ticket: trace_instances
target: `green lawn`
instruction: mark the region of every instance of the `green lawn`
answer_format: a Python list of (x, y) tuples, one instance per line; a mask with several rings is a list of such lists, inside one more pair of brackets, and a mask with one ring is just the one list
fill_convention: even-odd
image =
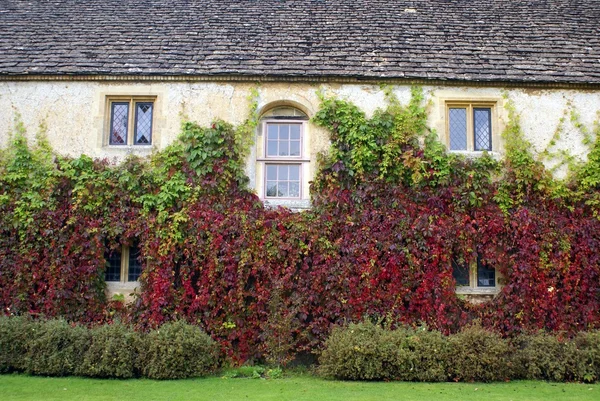
[(238, 379), (214, 377), (209, 378), (173, 381), (131, 380), (100, 380), (80, 378), (50, 378), (21, 375), (0, 375), (0, 399), (4, 401), (21, 400), (67, 401), (104, 400), (150, 401), (155, 400), (301, 400), (319, 401), (340, 400), (346, 401), (363, 400), (482, 400), (486, 401), (501, 400), (541, 400), (545, 401), (560, 400), (600, 400), (600, 386), (570, 383), (520, 382), (485, 384), (477, 383), (450, 383), (430, 384), (394, 382), (386, 383), (327, 381), (306, 375), (279, 379)]

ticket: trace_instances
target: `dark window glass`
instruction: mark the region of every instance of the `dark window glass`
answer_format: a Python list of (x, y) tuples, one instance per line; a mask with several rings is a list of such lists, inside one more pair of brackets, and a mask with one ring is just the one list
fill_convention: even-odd
[(138, 102), (134, 104), (136, 105), (134, 141), (134, 144), (139, 145), (147, 145), (151, 144), (152, 140), (152, 123), (153, 103), (143, 102)]
[(450, 150), (467, 150), (467, 108), (449, 108), (449, 120), (450, 142)]
[(107, 264), (105, 275), (105, 281), (120, 281), (121, 265), (121, 249), (120, 249), (111, 251), (105, 255), (105, 257)]
[(123, 145), (127, 144), (128, 123), (129, 117), (129, 102), (113, 102), (111, 106), (111, 114), (110, 133), (109, 144), (114, 145)]
[(489, 267), (483, 263), (479, 257), (477, 259), (477, 287), (496, 287), (495, 276), (495, 269)]
[(128, 281), (137, 281), (141, 273), (142, 266), (140, 259), (140, 249), (138, 243), (132, 245), (129, 249), (129, 260), (128, 277)]
[(481, 151), (485, 150), (490, 151), (492, 150), (491, 129), (491, 108), (473, 108), (474, 144), (474, 151)]
[(467, 263), (460, 264), (456, 261), (452, 259), (453, 276), (456, 282), (456, 286), (470, 286), (469, 273), (469, 267)]

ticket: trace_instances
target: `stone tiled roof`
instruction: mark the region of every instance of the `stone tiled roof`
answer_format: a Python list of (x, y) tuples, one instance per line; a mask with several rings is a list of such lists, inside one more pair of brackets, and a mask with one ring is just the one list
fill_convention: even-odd
[(377, 0), (0, 0), (0, 76), (14, 75), (249, 76), (321, 78), (326, 77), (367, 78), (400, 78), (468, 81), (570, 83), (600, 84), (600, 0), (469, 0), (388, 1)]

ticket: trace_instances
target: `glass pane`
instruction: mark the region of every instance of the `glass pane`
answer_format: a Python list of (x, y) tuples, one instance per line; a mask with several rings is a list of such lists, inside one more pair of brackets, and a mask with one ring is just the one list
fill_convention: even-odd
[(301, 111), (292, 107), (286, 106), (282, 106), (280, 107), (274, 108), (266, 112), (263, 116), (263, 118), (276, 117), (282, 118), (283, 117), (302, 117), (308, 119), (307, 115)]
[(290, 149), (289, 156), (300, 156), (300, 141), (290, 141), (289, 146), (290, 144)]
[(272, 139), (274, 140), (278, 139), (278, 125), (276, 124), (268, 124), (267, 127), (267, 139), (271, 140)]
[(450, 150), (467, 150), (467, 134), (466, 136), (467, 129), (466, 108), (449, 108), (449, 118)]
[(136, 118), (134, 138), (134, 144), (151, 144), (152, 126), (152, 121), (153, 103), (136, 103)]
[(128, 277), (128, 281), (137, 281), (140, 275), (141, 275), (141, 271), (142, 267), (140, 259), (140, 250), (138, 244), (135, 244), (130, 247), (129, 252), (129, 260)]
[(268, 140), (267, 143), (267, 156), (277, 156), (278, 154), (278, 141), (276, 140)]
[(280, 125), (279, 126), (279, 139), (283, 141), (285, 141), (289, 140), (289, 138), (290, 126), (286, 124), (282, 124)]
[(482, 262), (478, 256), (477, 265), (477, 287), (496, 287), (495, 278), (495, 269), (489, 267)]
[(288, 166), (289, 172), (289, 180), (292, 181), (299, 181), (300, 177), (300, 166), (296, 165), (290, 165), (292, 166)]
[(267, 181), (267, 185), (266, 196), (269, 197), (274, 197), (278, 196), (277, 193), (277, 182), (275, 181)]
[(111, 120), (110, 131), (109, 144), (114, 145), (123, 145), (127, 143), (128, 121), (129, 103), (122, 103), (113, 102), (111, 108)]
[(113, 281), (120, 282), (121, 264), (121, 253), (120, 249), (105, 253), (106, 264), (107, 263), (105, 275), (105, 281)]
[(299, 182), (293, 181), (289, 183), (289, 197), (299, 197), (300, 195), (300, 186)]
[(272, 181), (277, 180), (277, 166), (269, 165), (266, 166), (267, 172), (267, 180)]
[(281, 197), (289, 197), (289, 193), (288, 188), (289, 183), (287, 181), (281, 182), (281, 180), (278, 184), (278, 196)]
[(287, 165), (280, 165), (282, 166), (278, 166), (278, 177), (280, 181), (283, 180), (288, 180), (288, 171), (289, 169)]
[(452, 260), (453, 277), (454, 277), (457, 286), (470, 286), (469, 273), (469, 268), (467, 263), (459, 264), (456, 260)]
[(492, 151), (491, 140), (491, 108), (473, 108), (474, 132), (474, 149), (477, 151), (481, 151), (485, 150)]
[(295, 140), (299, 140), (300, 138), (300, 125), (298, 124), (294, 124), (290, 126), (290, 139)]

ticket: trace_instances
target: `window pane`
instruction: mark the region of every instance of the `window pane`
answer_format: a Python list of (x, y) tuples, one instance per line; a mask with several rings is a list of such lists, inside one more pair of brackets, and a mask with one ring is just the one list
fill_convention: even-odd
[(278, 141), (276, 140), (268, 140), (267, 143), (267, 156), (277, 156), (278, 154)]
[(289, 183), (289, 197), (296, 197), (296, 198), (300, 196), (300, 187), (299, 182), (295, 181), (293, 181)]
[(491, 108), (473, 108), (474, 134), (474, 149), (477, 151), (481, 151), (485, 150), (492, 151), (491, 130)]
[(282, 197), (289, 197), (289, 193), (288, 189), (289, 187), (289, 183), (286, 181), (279, 181), (278, 184), (278, 191), (277, 196)]
[(278, 138), (278, 125), (276, 124), (268, 124), (267, 127), (267, 139), (272, 140), (277, 140)]
[(111, 118), (110, 131), (109, 144), (114, 145), (124, 145), (127, 143), (127, 139), (129, 112), (129, 103), (118, 102), (113, 102), (111, 105)]
[(466, 108), (449, 108), (449, 118), (450, 150), (467, 150), (467, 127)]
[(290, 141), (290, 149), (289, 156), (300, 156), (300, 140), (296, 141), (292, 140), (294, 141)]
[(288, 180), (288, 173), (289, 167), (286, 165), (281, 165), (276, 167), (278, 167), (278, 175), (279, 181), (286, 180)]
[(138, 244), (135, 244), (130, 247), (129, 252), (129, 260), (128, 277), (128, 281), (137, 281), (141, 273), (142, 266), (140, 260), (140, 250)]
[(289, 173), (289, 180), (292, 181), (299, 181), (300, 173), (300, 166), (298, 165), (290, 165), (289, 167), (288, 165)]
[(469, 269), (468, 264), (464, 263), (465, 264), (460, 264), (456, 261), (452, 260), (453, 277), (454, 277), (457, 286), (470, 286), (469, 273)]
[(266, 196), (269, 197), (277, 197), (277, 182), (275, 181), (267, 181), (267, 183), (266, 188), (267, 186), (266, 192)]
[(298, 124), (294, 124), (290, 126), (290, 139), (295, 140), (300, 140), (300, 125)]
[(478, 256), (477, 265), (477, 287), (496, 287), (495, 278), (495, 269), (489, 267), (482, 263)]
[(267, 171), (267, 180), (272, 181), (277, 180), (277, 166), (271, 165), (267, 165), (266, 169)]
[(141, 103), (137, 102), (136, 105), (136, 118), (134, 138), (134, 144), (151, 144), (152, 138), (151, 139), (152, 131), (152, 121), (153, 103)]
[(117, 250), (111, 251), (104, 255), (107, 263), (105, 275), (105, 281), (113, 281), (120, 282), (121, 264), (121, 249)]
[(280, 124), (279, 127), (279, 139), (283, 141), (285, 141), (289, 140), (289, 138), (290, 126), (287, 124)]

